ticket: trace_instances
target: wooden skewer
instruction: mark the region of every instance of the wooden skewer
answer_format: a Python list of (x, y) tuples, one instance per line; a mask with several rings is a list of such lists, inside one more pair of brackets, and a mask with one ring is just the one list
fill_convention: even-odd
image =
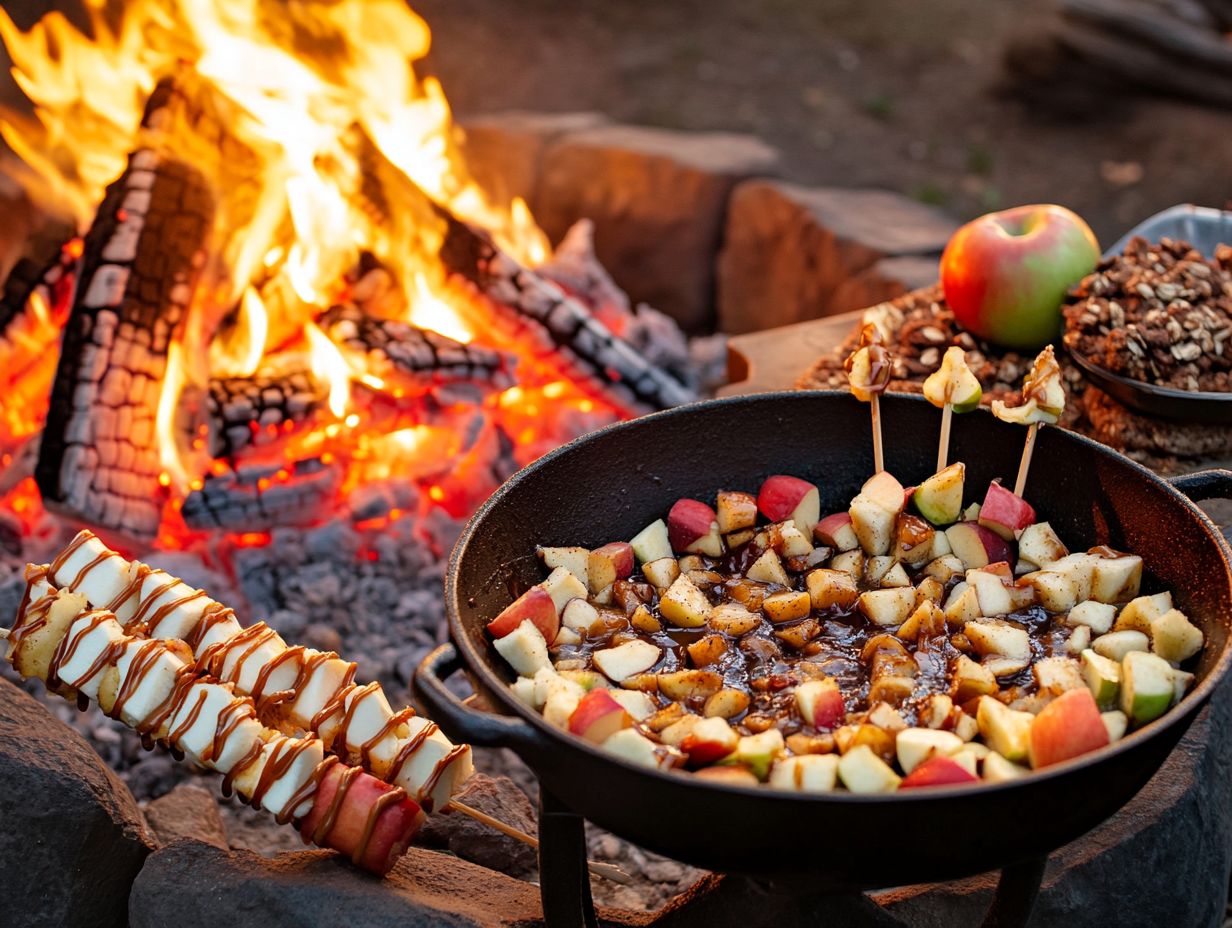
[(942, 418), (936, 472), (940, 472), (948, 465), (948, 447), (950, 439), (951, 424), (953, 412), (953, 404), (946, 402), (942, 409)]
[(879, 473), (884, 470), (883, 448), (879, 399), (879, 393), (871, 393), (870, 403), (874, 452), (875, 472)]
[[(447, 807), (463, 814), (537, 850), (540, 844), (537, 838), (457, 800), (451, 800)], [(616, 866), (594, 861), (587, 861), (588, 869), (594, 875), (625, 886), (631, 882), (631, 878)]]
[(1014, 490), (1016, 496), (1022, 497), (1026, 482), (1038, 431), (1041, 423), (1034, 423), (1029, 426), (1026, 440)]

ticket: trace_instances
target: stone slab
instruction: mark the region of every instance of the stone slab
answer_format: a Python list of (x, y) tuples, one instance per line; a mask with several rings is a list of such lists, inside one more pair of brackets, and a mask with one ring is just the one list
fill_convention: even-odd
[(162, 844), (168, 844), (181, 838), (191, 838), (224, 850), (228, 848), (227, 835), (214, 793), (202, 787), (188, 782), (178, 786), (170, 792), (150, 802), (145, 809), (145, 817), (151, 829)]

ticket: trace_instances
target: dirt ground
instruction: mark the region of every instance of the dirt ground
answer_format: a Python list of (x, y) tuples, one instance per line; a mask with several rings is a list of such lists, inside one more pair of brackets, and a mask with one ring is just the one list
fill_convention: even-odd
[[(1066, 87), (1029, 104), (1001, 93), (1003, 50), (1009, 37), (1037, 28), (1052, 12), (1044, 0), (680, 0), (574, 0), (412, 0), (435, 34), (430, 61), (460, 115), (514, 108), (562, 111), (592, 108), (622, 121), (686, 129), (725, 129), (756, 133), (783, 150), (785, 175), (808, 183), (892, 188), (966, 218), (994, 209), (1031, 201), (1061, 202), (1086, 216), (1105, 245), (1147, 215), (1180, 201), (1222, 206), (1232, 197), (1232, 113), (1174, 100), (1102, 93), (1096, 105), (1074, 112)], [(1055, 96), (1066, 101), (1064, 116), (1047, 103)]]

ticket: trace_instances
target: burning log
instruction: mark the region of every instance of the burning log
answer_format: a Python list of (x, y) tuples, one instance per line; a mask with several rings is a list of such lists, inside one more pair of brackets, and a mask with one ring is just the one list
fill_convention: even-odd
[(333, 505), (343, 475), (338, 465), (322, 456), (281, 466), (277, 464), (258, 464), (244, 465), (220, 474), (205, 477), (200, 488), (190, 492), (182, 504), (181, 515), (188, 528), (240, 531), (265, 530), (276, 526), (308, 522), (325, 515)]
[(420, 389), (438, 383), (468, 381), (498, 389), (512, 387), (511, 360), (497, 351), (464, 344), (440, 334), (399, 321), (371, 317), (352, 304), (334, 305), (316, 321), (320, 327), (357, 368), (364, 369), (394, 387)]
[(137, 538), (154, 536), (159, 525), (162, 469), (156, 425), (158, 408), (168, 364), (168, 351), (192, 298), (212, 226), (214, 206), (205, 178), (195, 169), (166, 155), (158, 146), (158, 129), (167, 123), (179, 98), (166, 82), (153, 93), (142, 126), (155, 141), (131, 155), (125, 173), (109, 187), (86, 239), (73, 307), (63, 335), (62, 348), (35, 476), (48, 507)]
[(495, 320), (512, 336), (527, 336), (538, 356), (559, 368), (562, 374), (606, 401), (632, 412), (659, 410), (695, 400), (694, 393), (641, 356), (630, 345), (607, 329), (584, 305), (557, 286), (499, 249), (488, 235), (438, 210), (447, 227), (439, 255), (447, 270), (468, 282), (477, 290)]
[(212, 457), (229, 459), (248, 448), (257, 447), (300, 430), (311, 422), (323, 406), (328, 395), (328, 388), (305, 366), (283, 371), (259, 371), (254, 376), (212, 379), (209, 383), (206, 401), (208, 420), (208, 450)]
[(31, 299), (41, 300), (44, 306), (51, 308), (66, 304), (73, 279), (72, 273), (81, 254), (81, 241), (58, 228), (49, 234), (39, 236), (26, 243), (27, 253), (16, 262), (5, 281), (0, 297), (0, 357), (5, 356), (13, 337), (10, 329), (16, 327), (23, 316), (32, 310)]

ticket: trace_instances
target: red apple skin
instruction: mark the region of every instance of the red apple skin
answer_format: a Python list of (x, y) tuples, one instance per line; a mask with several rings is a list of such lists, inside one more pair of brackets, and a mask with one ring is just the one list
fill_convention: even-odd
[(604, 545), (591, 552), (591, 557), (602, 557), (610, 560), (615, 568), (616, 572), (616, 579), (626, 579), (632, 574), (635, 564), (635, 556), (631, 545), (626, 542), (613, 542)]
[(550, 645), (555, 640), (560, 628), (560, 623), (553, 600), (546, 590), (538, 585), (530, 588), (487, 625), (488, 631), (496, 638), (502, 638), (515, 630), (523, 621), (530, 619)]
[(830, 547), (837, 547), (835, 536), (838, 531), (852, 522), (849, 512), (844, 511), (827, 516), (820, 520), (814, 530), (815, 538)]
[(844, 700), (840, 689), (836, 683), (832, 688), (827, 688), (818, 698), (815, 704), (813, 723), (816, 728), (820, 730), (835, 729), (845, 719), (846, 711)]
[(1004, 346), (1033, 351), (1058, 337), (1061, 327), (1061, 304), (1068, 288), (1095, 269), (1101, 251), (1088, 225), (1072, 211), (1056, 205), (1028, 205), (982, 216), (961, 227), (950, 240), (943, 253), (940, 270), (945, 298), (959, 323), (971, 333)]
[[(408, 796), (382, 809), (371, 833), (366, 852), (358, 862), (361, 867), (379, 875), (385, 875), (409, 845), (413, 837), (426, 819), (423, 809)], [(322, 839), (321, 845), (352, 857), (362, 838), (372, 804), (396, 788), (364, 772), (355, 775), (342, 801), (331, 829)], [(331, 806), (345, 768), (342, 764), (334, 764), (319, 783), (311, 811), (300, 821), (300, 833), (306, 843), (312, 843), (313, 832)]]
[(1068, 690), (1052, 701), (1037, 715), (1030, 728), (1030, 756), (1033, 768), (1038, 768), (1058, 763), (1098, 749), (1109, 744), (1109, 736), (1093, 696), (1087, 688)]
[(709, 505), (697, 500), (685, 498), (677, 501), (670, 510), (668, 517), (668, 526), (669, 540), (674, 551), (683, 552), (697, 540), (709, 534), (716, 523), (717, 515)]
[(1033, 508), (1024, 500), (1002, 486), (999, 482), (993, 481), (990, 485), (980, 509), (978, 524), (994, 532), (1007, 541), (1013, 541), (1017, 533), (1036, 522), (1036, 514)]
[[(971, 522), (959, 522), (950, 527), (964, 526), (961, 530), (975, 533), (984, 550), (987, 560), (986, 564), (1010, 561), (1013, 553), (1010, 543), (992, 531), (977, 523)], [(972, 564), (972, 567), (987, 566)]]
[(951, 758), (934, 755), (923, 761), (906, 776), (899, 785), (901, 789), (979, 782), (978, 778)]
[(614, 732), (632, 725), (632, 719), (620, 704), (614, 700), (606, 689), (595, 689), (584, 695), (569, 718), (568, 725), (570, 732), (596, 744), (600, 744)]
[(788, 475), (775, 475), (766, 479), (761, 486), (757, 499), (758, 510), (772, 522), (781, 522), (791, 518), (794, 511), (805, 495), (817, 489), (814, 485), (802, 479)]
[(706, 767), (727, 756), (732, 753), (733, 748), (714, 741), (706, 741), (699, 739), (693, 735), (689, 735), (681, 743), (680, 747), (688, 755), (690, 764), (699, 767)]

